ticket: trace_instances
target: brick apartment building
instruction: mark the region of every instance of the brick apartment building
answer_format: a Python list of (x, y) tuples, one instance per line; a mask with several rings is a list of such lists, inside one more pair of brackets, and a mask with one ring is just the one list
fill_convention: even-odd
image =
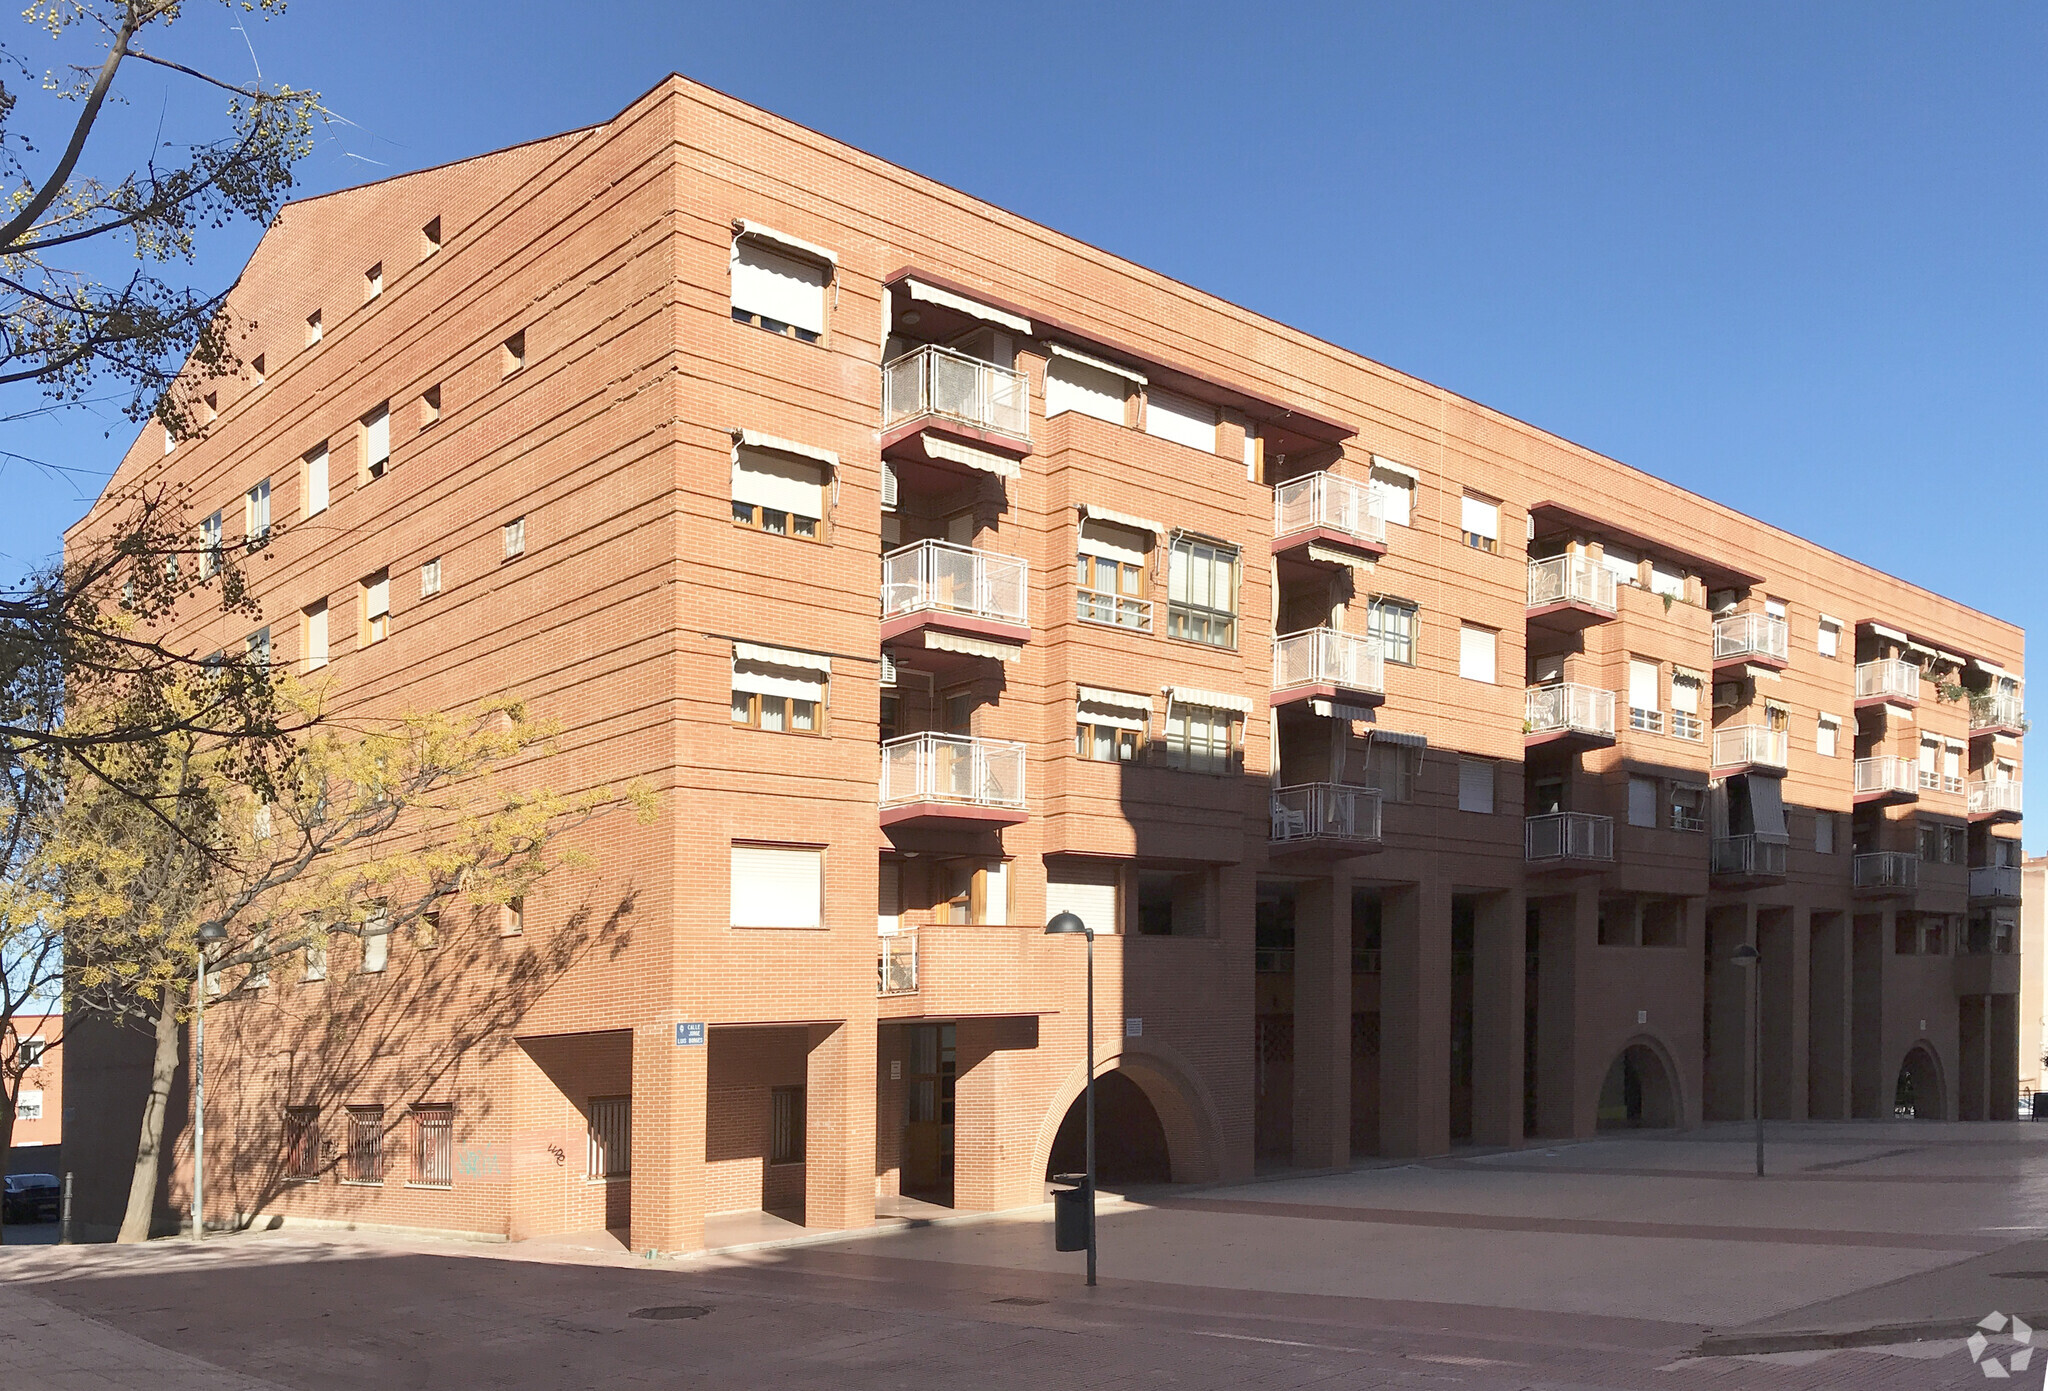
[[(1104, 1181), (1205, 1179), (1744, 1115), (1753, 1018), (1739, 944), (1760, 950), (1764, 1107), (1771, 1117), (2010, 1116), (2015, 1105), (2021, 630), (1413, 378), (1212, 297), (678, 77), (600, 126), (288, 206), (233, 292), (251, 370), (219, 388), (207, 437), (172, 448), (149, 427), (114, 481), (177, 480), (219, 544), (253, 543), (264, 627), (195, 613), (183, 634), (196, 651), (264, 643), (358, 712), (453, 708), (514, 691), (568, 729), (538, 777), (563, 790), (644, 780), (661, 796), (657, 822), (604, 821), (583, 836), (596, 866), (546, 881), (518, 911), (355, 957), (338, 941), (321, 980), (282, 970), (209, 1015), (210, 1220), (256, 1213), (522, 1235), (627, 1227), (633, 1249), (701, 1247), (706, 1215), (769, 1208), (825, 1229), (861, 1226), (906, 1195), (973, 1210), (1041, 1202), (1047, 1170), (1069, 1167), (1083, 1070), (1082, 943), (1040, 931), (1063, 908), (1096, 929)], [(116, 1205), (132, 1143), (133, 1039), (79, 1034), (73, 1082), (96, 1095), (93, 1185)], [(188, 1151), (163, 1196), (181, 1203)]]
[[(13, 1046), (27, 1050), (7, 1159), (7, 1173), (54, 1172), (60, 1163), (63, 1122), (63, 1070), (60, 1062), (65, 1020), (61, 1012), (43, 1015), (24, 1015), (13, 1020), (8, 1028), (16, 1041)], [(0, 1045), (0, 1052), (12, 1050)]]

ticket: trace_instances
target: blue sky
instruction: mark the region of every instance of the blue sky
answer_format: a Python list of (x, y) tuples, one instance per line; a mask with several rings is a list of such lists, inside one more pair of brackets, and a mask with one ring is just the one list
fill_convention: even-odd
[[(673, 69), (1176, 277), (1450, 388), (2005, 618), (2032, 626), (2048, 597), (2033, 528), (2044, 514), (2044, 344), (2048, 10), (2030, 6), (1525, 4), (1123, 5), (492, 3), (296, 0), (286, 17), (247, 31), (265, 76), (319, 89), (351, 125), (331, 126), (301, 174), (310, 194), (602, 120)], [(78, 471), (54, 476), (10, 458), (0, 473), (0, 567), (49, 557), (134, 430), (103, 406), (9, 425), (5, 449)], [(168, 135), (197, 131), (214, 104), (143, 71), (113, 131), (137, 151), (159, 121)], [(237, 12), (196, 1), (162, 47), (242, 76), (251, 62)], [(255, 238), (246, 228), (217, 238), (195, 272), (205, 284), (230, 280)], [(2037, 778), (2033, 821), (2048, 814), (2048, 786)]]

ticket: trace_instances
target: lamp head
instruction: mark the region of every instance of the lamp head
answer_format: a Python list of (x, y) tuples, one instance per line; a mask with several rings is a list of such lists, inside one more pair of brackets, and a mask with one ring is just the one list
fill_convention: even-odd
[(1062, 912), (1054, 917), (1046, 926), (1045, 931), (1046, 935), (1061, 935), (1078, 934), (1092, 939), (1093, 933), (1078, 916), (1070, 912)]
[(199, 928), (196, 935), (200, 942), (211, 943), (225, 940), (228, 934), (223, 926), (218, 923), (208, 923)]
[(1753, 967), (1757, 965), (1760, 959), (1760, 954), (1755, 946), (1747, 943), (1736, 945), (1730, 957), (1735, 964), (1744, 967)]

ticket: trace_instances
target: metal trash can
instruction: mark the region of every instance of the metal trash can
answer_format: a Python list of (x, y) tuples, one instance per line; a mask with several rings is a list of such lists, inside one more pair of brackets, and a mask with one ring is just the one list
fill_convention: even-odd
[(1088, 1250), (1092, 1215), (1089, 1189), (1084, 1175), (1055, 1175), (1054, 1182), (1073, 1182), (1076, 1186), (1055, 1190), (1053, 1194), (1055, 1249), (1062, 1252)]

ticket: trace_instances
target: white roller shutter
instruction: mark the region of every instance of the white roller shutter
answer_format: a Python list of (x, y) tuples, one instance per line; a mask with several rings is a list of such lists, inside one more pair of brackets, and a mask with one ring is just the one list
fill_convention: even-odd
[(304, 660), (305, 670), (312, 670), (325, 665), (329, 659), (329, 630), (327, 605), (322, 602), (304, 612), (306, 630)]
[(825, 468), (820, 463), (742, 446), (735, 449), (732, 482), (732, 500), (816, 520), (823, 518)]
[(1497, 541), (1499, 536), (1499, 509), (1496, 503), (1465, 494), (1461, 501), (1461, 514), (1462, 528), (1465, 532), (1488, 539)]
[(893, 936), (901, 933), (902, 923), (900, 886), (901, 876), (901, 864), (895, 861), (884, 861), (879, 865), (878, 886), (878, 936)]
[(1637, 553), (1610, 544), (1605, 547), (1602, 559), (1603, 565), (1616, 576), (1618, 582), (1633, 585), (1640, 585), (1639, 571), (1640, 557)]
[(829, 669), (821, 671), (818, 664), (824, 660), (810, 654), (785, 651), (749, 644), (735, 646), (731, 683), (732, 691), (816, 701), (824, 701)]
[(1376, 460), (1369, 475), (1368, 486), (1370, 493), (1379, 499), (1383, 516), (1388, 523), (1406, 526), (1411, 525), (1416, 480), (1408, 474), (1386, 467)]
[(368, 586), (365, 595), (365, 619), (373, 619), (389, 613), (389, 582), (387, 576), (378, 579)]
[(1492, 761), (1480, 759), (1461, 759), (1459, 767), (1459, 809), (1466, 812), (1491, 813), (1495, 810), (1495, 766)]
[(374, 466), (388, 461), (390, 454), (390, 420), (388, 407), (380, 406), (364, 419), (366, 464)]
[(1675, 598), (1682, 599), (1685, 593), (1685, 582), (1683, 572), (1676, 568), (1653, 560), (1651, 570), (1651, 588), (1653, 593), (1670, 595)]
[(1628, 784), (1628, 804), (1627, 813), (1628, 825), (1636, 827), (1653, 827), (1657, 826), (1658, 796), (1658, 784), (1654, 779), (1639, 777), (1630, 777)]
[(329, 469), (328, 449), (323, 444), (305, 457), (305, 515), (309, 517), (327, 509), (330, 502)]
[(1694, 674), (1674, 672), (1671, 685), (1672, 710), (1683, 713), (1694, 714), (1699, 713), (1700, 678)]
[(733, 308), (780, 321), (812, 333), (824, 332), (824, 289), (827, 273), (826, 266), (774, 251), (755, 239), (742, 237), (735, 240), (731, 257), (732, 299)]
[(1173, 441), (1206, 452), (1214, 453), (1216, 445), (1216, 411), (1208, 404), (1152, 388), (1147, 393), (1145, 429), (1148, 434)]
[(1047, 890), (1047, 920), (1063, 912), (1071, 912), (1099, 936), (1119, 932), (1117, 878), (1117, 867), (1113, 865), (1063, 865), (1049, 871)]
[(982, 923), (986, 925), (1007, 926), (1010, 893), (1009, 882), (1010, 867), (1008, 862), (991, 862), (983, 872), (984, 903)]
[(1659, 669), (1656, 663), (1632, 659), (1629, 663), (1628, 674), (1628, 704), (1632, 709), (1659, 710)]
[(1133, 565), (1144, 565), (1149, 537), (1145, 534), (1105, 522), (1089, 519), (1080, 524), (1079, 550), (1081, 554), (1102, 557)]
[(731, 925), (737, 927), (819, 927), (822, 922), (823, 852), (819, 850), (734, 845), (731, 849)]
[(1045, 381), (1046, 413), (1049, 418), (1067, 411), (1074, 411), (1120, 425), (1125, 423), (1126, 380), (1114, 373), (1063, 357), (1055, 357), (1047, 362)]
[(1488, 683), (1496, 681), (1496, 633), (1489, 629), (1465, 625), (1460, 630), (1460, 675), (1465, 678)]

